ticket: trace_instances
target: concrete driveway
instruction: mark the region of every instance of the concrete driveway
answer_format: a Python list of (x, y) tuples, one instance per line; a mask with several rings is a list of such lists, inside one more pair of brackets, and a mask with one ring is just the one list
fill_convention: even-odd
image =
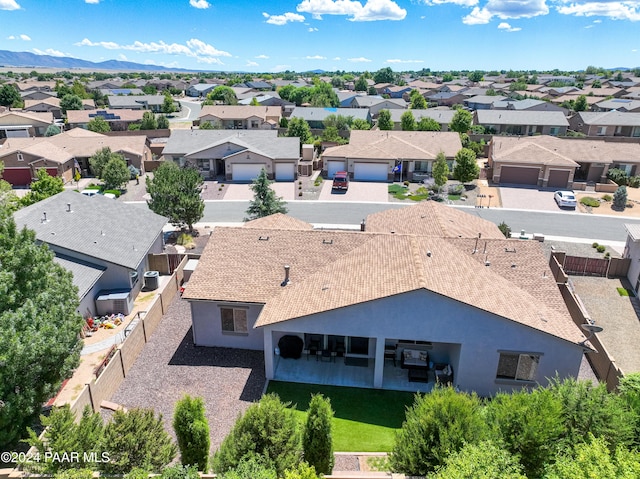
[(347, 191), (341, 190), (332, 191), (332, 181), (325, 181), (319, 196), (319, 200), (326, 201), (343, 201), (366, 202), (388, 202), (388, 183), (361, 182), (357, 181), (351, 181)]
[[(227, 183), (227, 190), (224, 195), (224, 200), (252, 200), (254, 196), (249, 184), (231, 183)], [(292, 201), (296, 199), (296, 182), (275, 182), (271, 184), (271, 188), (275, 191), (276, 195), (287, 201)]]
[(578, 209), (559, 208), (554, 199), (554, 190), (539, 189), (534, 187), (518, 186), (513, 186), (502, 186), (499, 188), (500, 196), (503, 208), (514, 209), (561, 212), (574, 214), (579, 213)]

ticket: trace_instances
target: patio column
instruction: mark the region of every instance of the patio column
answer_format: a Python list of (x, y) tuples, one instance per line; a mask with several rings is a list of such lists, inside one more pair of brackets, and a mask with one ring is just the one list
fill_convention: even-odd
[(375, 362), (374, 363), (374, 388), (382, 388), (383, 382), (384, 358), (384, 350), (385, 342), (384, 338), (376, 338)]
[(272, 331), (268, 330), (264, 330), (264, 348), (265, 370), (266, 379), (273, 380), (275, 371), (274, 368), (274, 351), (273, 344)]

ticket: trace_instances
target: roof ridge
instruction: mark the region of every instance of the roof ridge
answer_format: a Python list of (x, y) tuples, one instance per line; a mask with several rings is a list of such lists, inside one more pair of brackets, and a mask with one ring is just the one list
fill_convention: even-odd
[(418, 239), (416, 235), (410, 235), (409, 240), (411, 251), (414, 258), (413, 264), (417, 266), (416, 271), (416, 275), (418, 283), (420, 288), (424, 289), (428, 289), (427, 286), (426, 277), (424, 273), (426, 265), (420, 252), (418, 245)]

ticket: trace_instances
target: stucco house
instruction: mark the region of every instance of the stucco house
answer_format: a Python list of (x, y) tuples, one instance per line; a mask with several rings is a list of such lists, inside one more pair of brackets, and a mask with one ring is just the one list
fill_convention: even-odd
[[(56, 120), (63, 117), (63, 115), (60, 106), (60, 99), (56, 97), (48, 97), (48, 98), (36, 100), (24, 100), (24, 111), (35, 112), (51, 112)], [(83, 110), (95, 110), (95, 103), (93, 99), (82, 99)]]
[[(149, 110), (156, 113), (162, 113), (163, 103), (164, 105), (165, 95), (109, 95), (108, 98), (109, 108), (113, 110), (120, 110), (124, 109), (133, 110)], [(174, 101), (174, 107), (178, 112), (181, 107), (178, 101)]]
[[(78, 287), (81, 302), (78, 312), (87, 317), (110, 307), (114, 308), (110, 312), (125, 312), (143, 286), (144, 273), (148, 270), (148, 253), (162, 253), (163, 245), (162, 230), (168, 219), (156, 214), (147, 209), (142, 209), (98, 195), (92, 198), (70, 190), (65, 191), (22, 209), (13, 214), (19, 228), (23, 226), (35, 231), (37, 241), (48, 245), (55, 255), (58, 263), (73, 273), (74, 284)], [(102, 303), (109, 292), (117, 296), (121, 303)]]
[(450, 167), (452, 168), (455, 155), (462, 147), (459, 135), (454, 132), (393, 131), (369, 130), (352, 130), (349, 144), (328, 148), (323, 154), (323, 174), (330, 179), (338, 171), (347, 171), (354, 180), (369, 181), (393, 181), (396, 174), (401, 172), (403, 180), (418, 181), (430, 176), (433, 164), (439, 152), (444, 152)]
[(496, 134), (519, 135), (550, 135), (554, 136), (565, 135), (569, 124), (563, 112), (559, 111), (503, 110), (476, 110), (474, 113), (474, 125), (481, 125), (487, 130)]
[(96, 117), (100, 117), (108, 123), (112, 131), (128, 131), (129, 125), (141, 122), (145, 111), (141, 109), (131, 110), (133, 109), (119, 109), (115, 110), (109, 109), (99, 109), (97, 110), (67, 110), (67, 123), (70, 128), (80, 128), (87, 129), (90, 121)]
[[(430, 118), (437, 122), (440, 126), (440, 131), (445, 132), (449, 131), (449, 126), (456, 112), (455, 110), (443, 108), (431, 108), (427, 109), (412, 109), (410, 110), (417, 124), (422, 118)], [(390, 110), (391, 118), (394, 124), (393, 130), (402, 130), (401, 119), (402, 115), (408, 110)]]
[(45, 134), (47, 127), (54, 123), (54, 118), (52, 112), (30, 112), (11, 110), (0, 112), (0, 139), (6, 138), (25, 137), (41, 137)]
[(371, 115), (368, 109), (362, 108), (338, 108), (300, 107), (296, 107), (291, 114), (290, 118), (301, 118), (305, 120), (312, 129), (325, 129), (324, 120), (331, 115), (341, 116), (364, 120), (370, 123), (372, 122)]
[(278, 106), (225, 105), (208, 105), (203, 107), (198, 118), (199, 122), (209, 121), (216, 127), (223, 129), (243, 129), (247, 130), (270, 129), (277, 129), (282, 115), (282, 108)]
[(300, 158), (300, 140), (296, 137), (278, 137), (278, 130), (172, 130), (163, 151), (164, 159), (176, 162), (179, 166), (195, 166), (206, 178), (224, 177), (225, 181), (251, 181), (257, 177), (264, 168), (269, 178), (279, 181), (294, 181), (297, 177), (297, 169)]
[[(495, 225), (432, 201), (418, 205), (368, 216), (365, 232), (313, 230), (276, 219), (261, 227), (216, 228), (183, 295), (191, 304), (194, 344), (202, 346), (260, 350), (264, 352), (266, 378), (276, 380), (428, 392), (437, 379), (486, 397), (501, 391), (546, 384), (549, 377), (576, 377), (585, 350), (590, 350), (580, 329), (573, 322), (537, 243), (504, 239)], [(392, 231), (393, 223), (405, 226), (402, 232)], [(393, 218), (396, 213), (404, 215), (402, 221)]]
[(608, 111), (604, 112), (580, 112), (571, 117), (570, 122), (571, 129), (585, 134), (588, 136), (617, 136), (632, 137), (636, 138), (640, 137), (640, 113), (625, 112), (617, 111)]

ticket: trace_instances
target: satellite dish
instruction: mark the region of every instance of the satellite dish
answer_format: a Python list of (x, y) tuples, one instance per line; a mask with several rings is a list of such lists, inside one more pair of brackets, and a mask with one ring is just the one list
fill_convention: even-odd
[(588, 324), (582, 324), (581, 327), (584, 330), (592, 334), (602, 332), (603, 328), (594, 324), (586, 323)]

